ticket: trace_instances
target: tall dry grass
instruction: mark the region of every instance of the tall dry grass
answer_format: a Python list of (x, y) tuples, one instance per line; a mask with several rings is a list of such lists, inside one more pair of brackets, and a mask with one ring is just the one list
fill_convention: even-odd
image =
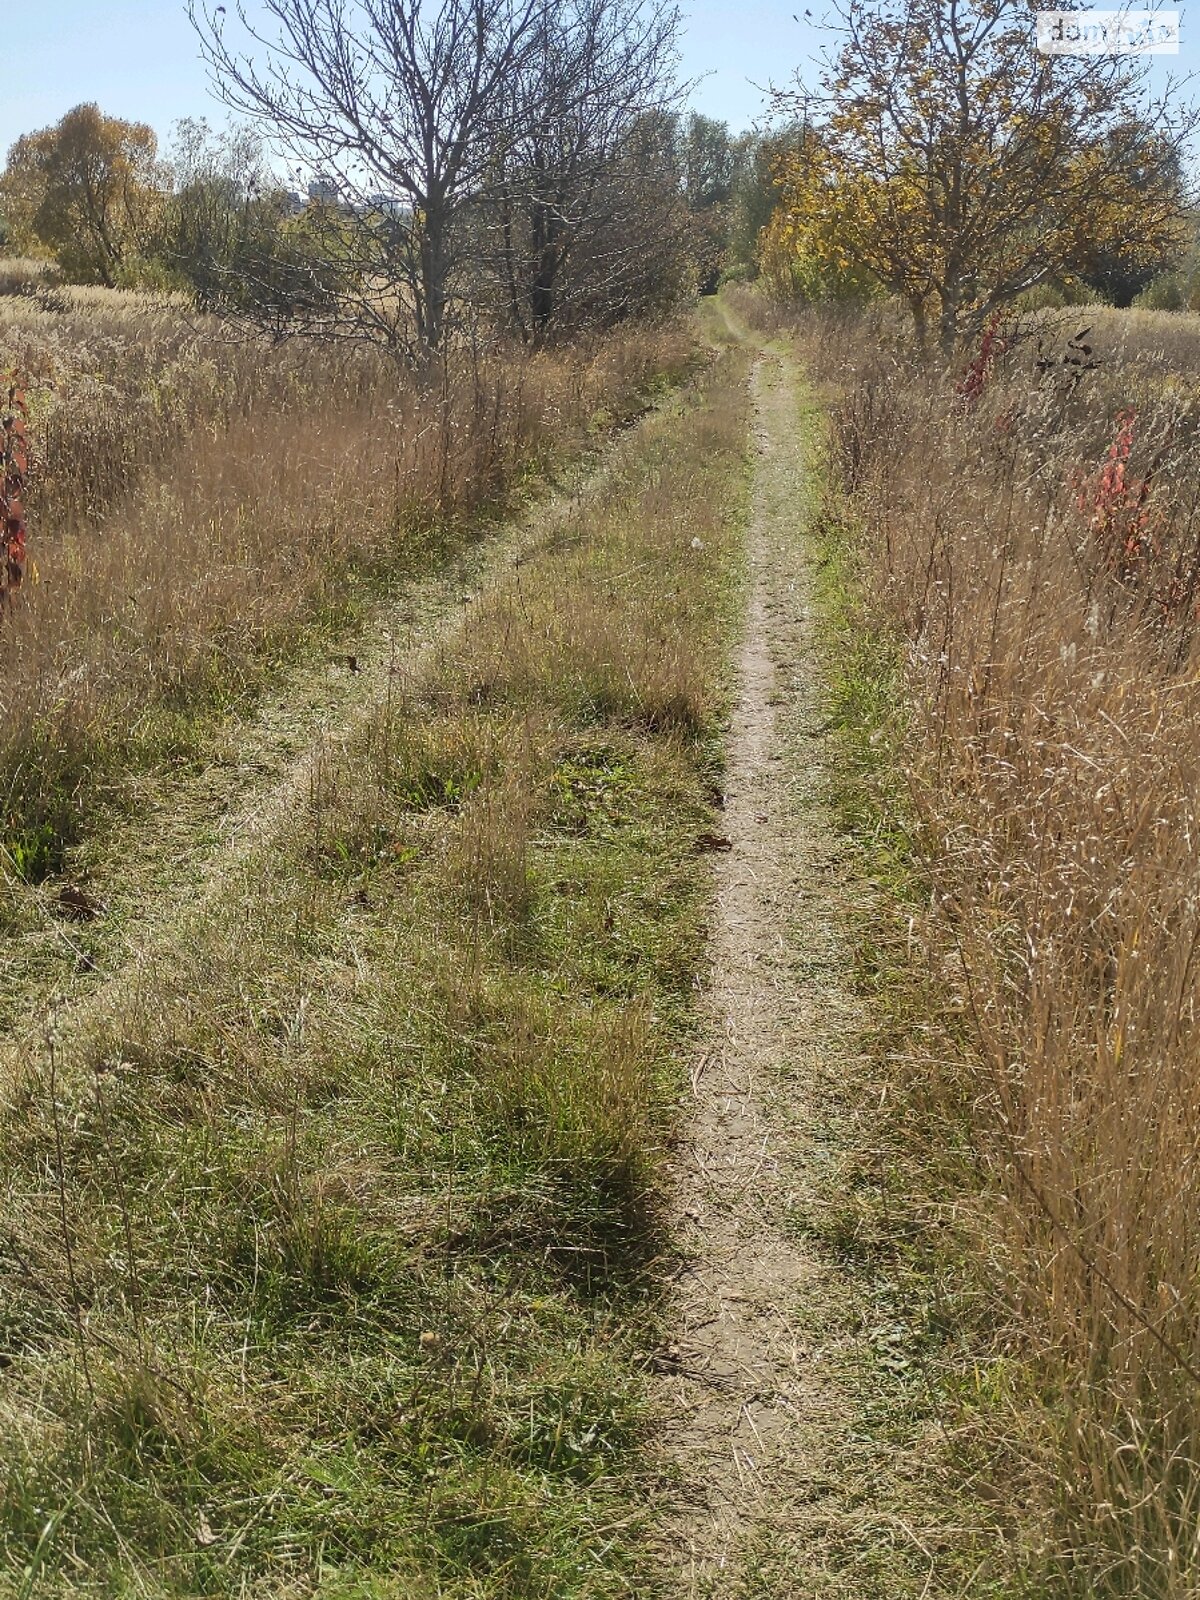
[(171, 303), (114, 295), (54, 311), (20, 300), (0, 315), (0, 362), (29, 378), (35, 469), (30, 496), (30, 553), (37, 575), (0, 631), (0, 804), (8, 819), (9, 845), (22, 867), (42, 871), (74, 835), (100, 775), (182, 737), (180, 718), (208, 705), (228, 707), (255, 690), (269, 661), (318, 619), (345, 618), (381, 574), (413, 569), (465, 534), (467, 521), (639, 406), (648, 385), (687, 366), (690, 340), (679, 328), (643, 329), (533, 359), (507, 352), (457, 361), (433, 383), (418, 381), (372, 351), (230, 342), (216, 322), (189, 320)]
[[(1085, 366), (1069, 356), (1074, 325), (1019, 329), (973, 404), (955, 391), (961, 372), (919, 368), (890, 321), (811, 320), (800, 344), (830, 398), (832, 490), (828, 509), (852, 543), (869, 619), (893, 645), (904, 709), (898, 725), (915, 854), (930, 902), (916, 923), (948, 1012), (943, 1036), (959, 1044), (912, 1054), (903, 1071), (931, 1115), (923, 1126), (946, 1146), (965, 1135), (984, 1193), (974, 1222), (1004, 1356), (970, 1401), (992, 1386), (986, 1425), (1031, 1465), (1035, 1500), (1012, 1510), (1038, 1527), (1037, 1592), (1182, 1597), (1200, 1594), (1200, 644), (1196, 590), (1200, 462), (1200, 322), (1098, 313)], [(1124, 411), (1137, 416), (1119, 515), (1105, 515), (1100, 481)]]

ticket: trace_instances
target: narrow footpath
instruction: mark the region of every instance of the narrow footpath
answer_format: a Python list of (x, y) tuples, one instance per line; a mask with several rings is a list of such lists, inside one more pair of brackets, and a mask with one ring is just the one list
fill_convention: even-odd
[(809, 1223), (821, 1173), (836, 1152), (827, 1149), (831, 1087), (859, 1076), (860, 1003), (853, 991), (848, 910), (857, 889), (845, 874), (825, 800), (826, 721), (814, 627), (814, 553), (806, 533), (811, 487), (805, 464), (806, 426), (793, 365), (777, 352), (759, 351), (751, 376), (755, 412), (752, 502), (748, 538), (749, 595), (728, 746), (724, 831), (732, 846), (718, 864), (703, 1047), (691, 1069), (694, 1105), (679, 1158), (674, 1221), (683, 1256), (677, 1283), (676, 1343), (661, 1357), (658, 1401), (675, 1512), (663, 1542), (669, 1592), (684, 1596), (787, 1597), (921, 1593), (932, 1575), (918, 1548), (882, 1564), (892, 1575), (864, 1588), (849, 1573), (865, 1565), (845, 1548), (847, 1539), (894, 1547), (893, 1519), (876, 1504), (878, 1448), (855, 1435), (855, 1406), (844, 1379), (863, 1334), (854, 1285), (813, 1237)]

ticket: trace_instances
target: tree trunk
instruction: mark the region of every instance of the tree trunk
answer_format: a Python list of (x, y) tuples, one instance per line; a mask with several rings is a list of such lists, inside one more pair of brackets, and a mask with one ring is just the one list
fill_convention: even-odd
[(944, 358), (948, 360), (953, 356), (959, 335), (958, 313), (959, 309), (956, 298), (944, 295), (939, 312), (938, 325), (938, 339), (940, 351)]
[(510, 195), (505, 191), (502, 198), (502, 229), (505, 288), (508, 300), (508, 319), (512, 327), (519, 335), (523, 343), (529, 343), (530, 333), (526, 319), (526, 310), (518, 284), (513, 233), (513, 211)]
[(535, 348), (543, 347), (551, 331), (556, 307), (555, 287), (558, 274), (559, 256), (555, 213), (551, 202), (539, 195), (532, 205), (531, 275), (528, 293), (530, 320)]
[(922, 356), (926, 355), (928, 344), (928, 333), (926, 313), (924, 302), (920, 297), (910, 298), (910, 311), (913, 319), (914, 333), (919, 352)]
[(417, 309), (417, 332), (422, 354), (428, 356), (436, 355), (442, 348), (447, 299), (446, 246), (446, 220), (440, 206), (431, 203), (425, 212), (420, 241), (420, 303)]

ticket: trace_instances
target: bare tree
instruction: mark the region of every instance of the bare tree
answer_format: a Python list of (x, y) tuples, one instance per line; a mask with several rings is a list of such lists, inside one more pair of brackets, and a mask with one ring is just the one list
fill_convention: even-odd
[(677, 239), (680, 210), (671, 113), (685, 91), (676, 81), (680, 13), (668, 0), (544, 0), (536, 22), (536, 44), (506, 86), (505, 136), (498, 150), (499, 179), (495, 196), (491, 266), (513, 328), (531, 343), (542, 343), (556, 325), (582, 319), (607, 321), (625, 308), (633, 281), (645, 282), (645, 267), (660, 256), (664, 233)]
[[(230, 108), (257, 121), (294, 168), (320, 178), (319, 195), (305, 226), (322, 239), (322, 258), (339, 266), (340, 293), (315, 295), (295, 308), (323, 333), (373, 337), (416, 356), (440, 350), (447, 335), (454, 277), (473, 238), (465, 216), (496, 179), (495, 155), (503, 110), (512, 104), (511, 84), (527, 75), (541, 47), (546, 0), (261, 0), (265, 22), (252, 24), (239, 4), (240, 44), (227, 38), (226, 7), (189, 0), (189, 12), (218, 92)], [(262, 66), (247, 51), (260, 46)]]

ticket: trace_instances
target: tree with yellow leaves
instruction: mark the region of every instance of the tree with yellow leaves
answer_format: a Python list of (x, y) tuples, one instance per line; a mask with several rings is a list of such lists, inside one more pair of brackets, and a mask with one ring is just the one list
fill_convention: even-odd
[(75, 107), (54, 126), (20, 137), (9, 152), (7, 167), (0, 181), (0, 200), (14, 240), (25, 247), (51, 251), (70, 278), (113, 285), (145, 247), (162, 204), (167, 179), (157, 160), (157, 140), (150, 126), (104, 115), (94, 103)]
[[(1175, 259), (1184, 240), (1188, 202), (1181, 176), (1181, 148), (1197, 123), (1192, 109), (1178, 105), (1172, 86), (1151, 98), (1144, 63), (1135, 57), (1039, 55), (1034, 8), (1017, 0), (847, 0), (840, 24), (841, 42), (823, 74), (823, 94), (808, 137), (783, 159), (781, 202), (763, 238), (763, 260), (777, 264), (782, 253), (834, 275), (868, 274), (908, 304), (922, 346), (932, 325), (944, 353), (1027, 290), (1052, 279), (1076, 276), (1117, 243), (1122, 261), (1157, 267)], [(801, 97), (780, 96), (790, 110)]]

